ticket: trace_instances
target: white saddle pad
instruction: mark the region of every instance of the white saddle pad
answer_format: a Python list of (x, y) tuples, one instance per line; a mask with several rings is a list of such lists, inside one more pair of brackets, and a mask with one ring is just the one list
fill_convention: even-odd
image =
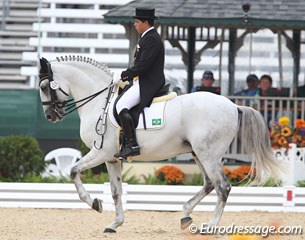
[[(144, 108), (146, 124), (146, 128), (149, 129), (159, 129), (164, 127), (164, 112), (165, 106), (167, 101), (164, 101), (160, 102), (152, 103), (150, 107), (148, 108)], [(114, 98), (110, 104), (109, 109), (108, 116), (111, 123), (114, 127), (119, 127), (119, 125), (115, 119), (113, 115), (113, 107), (115, 100), (115, 96)], [(144, 129), (143, 118), (143, 114), (141, 113), (139, 118), (139, 122), (137, 128), (138, 129)]]

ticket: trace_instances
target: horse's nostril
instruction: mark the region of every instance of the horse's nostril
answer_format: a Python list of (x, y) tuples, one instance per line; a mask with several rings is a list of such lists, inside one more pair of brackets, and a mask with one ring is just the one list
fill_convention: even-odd
[(51, 115), (48, 115), (46, 116), (48, 120), (51, 119)]

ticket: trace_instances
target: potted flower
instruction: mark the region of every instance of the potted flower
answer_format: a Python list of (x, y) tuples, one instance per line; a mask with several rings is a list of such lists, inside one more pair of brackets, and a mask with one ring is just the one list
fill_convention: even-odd
[(272, 127), (270, 134), (271, 143), (275, 153), (275, 156), (280, 160), (289, 164), (287, 173), (283, 173), (282, 176), (283, 183), (287, 185), (292, 185), (298, 183), (296, 182), (305, 179), (305, 141), (305, 121), (301, 119), (296, 119), (294, 126), (292, 126), (288, 117), (284, 116), (279, 119)]
[(289, 144), (294, 143), (295, 143), (297, 147), (305, 147), (305, 121), (301, 119), (297, 119), (295, 122), (295, 126), (291, 126), (289, 117), (284, 116), (279, 119), (272, 127), (270, 134), (272, 147), (275, 149), (284, 148), (288, 149), (289, 148)]
[(171, 165), (166, 165), (160, 168), (156, 171), (156, 175), (159, 180), (164, 181), (168, 184), (171, 185), (176, 185), (183, 184), (184, 178), (184, 173), (178, 168)]

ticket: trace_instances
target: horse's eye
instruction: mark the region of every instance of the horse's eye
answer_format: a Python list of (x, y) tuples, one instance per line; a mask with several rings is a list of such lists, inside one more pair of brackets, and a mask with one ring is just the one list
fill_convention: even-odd
[(47, 89), (47, 85), (43, 85), (43, 83), (40, 87), (40, 88), (44, 93)]

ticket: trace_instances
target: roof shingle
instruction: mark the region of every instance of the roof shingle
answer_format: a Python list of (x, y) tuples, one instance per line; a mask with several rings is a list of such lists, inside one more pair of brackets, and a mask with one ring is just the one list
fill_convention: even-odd
[[(226, 26), (237, 27), (244, 27), (243, 19), (245, 14), (242, 9), (242, 3), (246, 3), (246, 1), (234, 0), (153, 0), (136, 0), (124, 5), (113, 9), (104, 15), (105, 21), (112, 23), (132, 22), (133, 21), (132, 17), (136, 7), (152, 7), (156, 9), (156, 14), (159, 18), (158, 20), (160, 24), (179, 24), (195, 26), (198, 25), (211, 25), (217, 27)], [(284, 28), (291, 29), (296, 28), (301, 29), (305, 29), (305, 0), (257, 0), (255, 1), (249, 1), (251, 7), (248, 16), (250, 20), (250, 24), (254, 27)]]

